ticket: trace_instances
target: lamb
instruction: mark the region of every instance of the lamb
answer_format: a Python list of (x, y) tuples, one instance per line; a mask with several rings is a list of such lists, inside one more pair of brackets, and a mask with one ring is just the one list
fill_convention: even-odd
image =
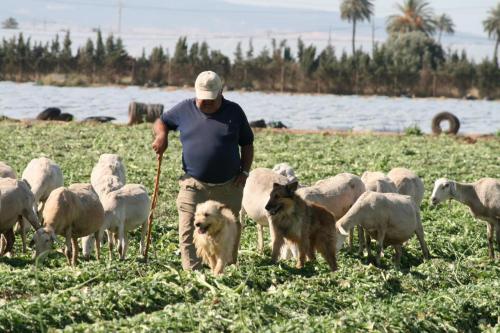
[(367, 171), (363, 173), (361, 179), (365, 185), (366, 191), (372, 191), (382, 193), (397, 193), (397, 189), (396, 186), (391, 179), (386, 176), (381, 172), (375, 172)]
[[(363, 182), (358, 176), (348, 173), (342, 173), (335, 176), (316, 182), (313, 186), (300, 188), (296, 193), (303, 199), (320, 205), (324, 207), (328, 210), (338, 219), (345, 215), (352, 205), (354, 204), (361, 194), (365, 192), (365, 186)], [(364, 238), (362, 229), (358, 227), (358, 235), (360, 240)], [(351, 231), (349, 242), (350, 248), (352, 248), (352, 240), (353, 236)], [(362, 254), (364, 242), (360, 241), (360, 251)]]
[[(127, 184), (117, 190), (110, 192), (104, 196), (101, 200), (104, 210), (104, 223), (101, 232), (107, 229), (108, 235), (108, 241), (111, 259), (115, 236), (119, 239), (118, 251), (121, 261), (125, 259), (128, 246), (128, 239), (127, 232), (141, 226), (140, 252), (143, 253), (145, 244), (144, 243), (147, 230), (147, 221), (149, 213), (150, 201), (146, 188), (138, 184)], [(89, 253), (85, 252), (86, 256)]]
[[(342, 218), (337, 221), (336, 226), (340, 234), (337, 238), (337, 249), (341, 246), (343, 240), (348, 235), (348, 231), (358, 225), (362, 226), (366, 232), (377, 240), (378, 244), (378, 250), (376, 258), (376, 264), (380, 266), (380, 260), (385, 246), (391, 245), (395, 248), (394, 264), (399, 268), (402, 251), (402, 244), (416, 234), (419, 241), (425, 260), (430, 257), (429, 252), (424, 237), (424, 233), (419, 210), (416, 204), (410, 196), (403, 195), (396, 193), (381, 193), (369, 191), (362, 194), (354, 205)], [(370, 246), (368, 248), (368, 255), (371, 256)]]
[(496, 237), (497, 249), (500, 254), (500, 180), (492, 178), (483, 178), (473, 183), (461, 183), (442, 178), (435, 181), (434, 188), (431, 197), (431, 204), (436, 205), (445, 200), (450, 199), (454, 199), (468, 206), (472, 214), (476, 218), (481, 219), (487, 222), (487, 232), (489, 255), (491, 259), (495, 258), (493, 242), (495, 229), (496, 227)]
[(8, 178), (17, 179), (17, 176), (15, 170), (4, 162), (0, 161), (0, 178)]
[(90, 184), (74, 184), (68, 187), (59, 187), (50, 194), (46, 202), (43, 212), (43, 216), (45, 224), (35, 232), (31, 245), (35, 247), (35, 257), (39, 257), (43, 253), (49, 250), (56, 239), (56, 235), (61, 235), (65, 237), (66, 243), (65, 255), (72, 266), (76, 265), (78, 257), (78, 238), (94, 234), (96, 241), (96, 250), (98, 260), (100, 256), (100, 243), (102, 232), (100, 231), (104, 223), (104, 210), (100, 201), (97, 195)]
[[(0, 178), (0, 232), (5, 236), (6, 242), (5, 252), (12, 254), (12, 252), (14, 241), (14, 233), (13, 228), (20, 216), (25, 217), (34, 228), (39, 228), (39, 221), (34, 209), (34, 204), (35, 198), (28, 185), (25, 181), (8, 178)], [(1, 251), (3, 248), (3, 243), (0, 249)]]
[[(107, 194), (124, 186), (126, 182), (126, 170), (124, 165), (120, 156), (116, 154), (101, 154), (98, 161), (92, 170), (91, 175), (91, 184), (98, 195), (102, 204)], [(93, 249), (94, 239), (93, 235), (89, 235), (88, 237), (82, 237), (82, 250), (84, 258), (89, 258)], [(113, 241), (112, 239), (108, 245), (113, 246)]]
[[(34, 207), (40, 217), (44, 204), (51, 192), (55, 189), (64, 185), (63, 174), (60, 167), (53, 161), (45, 157), (41, 157), (36, 159), (31, 160), (23, 172), (22, 177), (30, 186), (35, 198)], [(26, 252), (26, 232), (30, 229), (30, 225), (27, 220), (23, 220), (22, 223), (19, 223), (16, 229), (20, 232), (22, 240), (23, 252)]]
[(419, 208), (421, 204), (424, 196), (424, 186), (423, 182), (415, 173), (408, 169), (404, 168), (393, 168), (387, 175), (388, 178), (392, 180), (396, 187), (397, 193), (411, 196)]
[[(263, 252), (264, 247), (263, 232), (263, 228), (269, 226), (269, 216), (265, 208), (274, 183), (278, 183), (284, 185), (288, 183), (287, 177), (278, 174), (270, 169), (264, 168), (256, 168), (250, 172), (243, 191), (242, 206), (239, 217), (241, 225), (244, 225), (244, 219), (246, 214), (257, 223), (258, 239), (258, 251)], [(288, 254), (282, 253), (282, 257), (289, 258)], [(288, 249), (284, 247), (283, 251), (287, 253)]]

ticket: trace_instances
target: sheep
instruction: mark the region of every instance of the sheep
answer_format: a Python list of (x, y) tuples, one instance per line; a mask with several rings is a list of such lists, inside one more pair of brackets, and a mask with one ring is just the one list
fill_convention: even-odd
[[(357, 176), (349, 173), (342, 173), (332, 177), (318, 181), (312, 186), (301, 188), (297, 190), (297, 194), (303, 199), (323, 206), (328, 210), (338, 219), (345, 215), (351, 206), (354, 204), (361, 194), (365, 192), (365, 186), (361, 179)], [(358, 235), (361, 241), (364, 237), (361, 228), (358, 228)], [(353, 236), (351, 231), (349, 242), (350, 248), (352, 248), (352, 240)], [(360, 242), (360, 251), (362, 254), (364, 242)]]
[[(0, 232), (5, 236), (6, 242), (5, 252), (12, 254), (12, 252), (14, 241), (14, 232), (13, 228), (20, 216), (25, 217), (34, 228), (39, 228), (39, 220), (34, 208), (34, 204), (35, 198), (28, 185), (25, 181), (8, 178), (0, 178), (0, 189), (1, 193), (0, 198)], [(3, 245), (2, 243), (0, 250), (3, 250)]]
[(146, 188), (142, 185), (136, 184), (128, 184), (117, 190), (110, 192), (101, 199), (104, 210), (104, 222), (102, 231), (107, 230), (108, 234), (108, 241), (111, 259), (112, 255), (112, 251), (114, 244), (114, 236), (118, 236), (119, 243), (118, 250), (121, 260), (125, 259), (126, 253), (128, 246), (128, 239), (127, 232), (141, 226), (140, 253), (143, 253), (145, 236), (147, 231), (147, 221), (149, 213), (150, 201)]
[[(337, 249), (341, 246), (343, 239), (348, 236), (348, 231), (358, 225), (362, 226), (369, 236), (373, 236), (378, 241), (378, 250), (376, 258), (376, 264), (380, 267), (380, 260), (385, 246), (391, 245), (395, 248), (394, 264), (399, 268), (402, 251), (402, 244), (416, 234), (419, 241), (425, 260), (430, 257), (429, 251), (425, 242), (423, 228), (420, 217), (420, 212), (416, 204), (410, 196), (403, 195), (396, 193), (381, 193), (369, 191), (362, 194), (352, 207), (336, 224), (337, 229), (342, 236), (337, 237)], [(370, 248), (368, 246), (368, 255), (371, 256)]]
[(94, 189), (99, 196), (122, 187), (126, 182), (126, 170), (121, 158), (121, 157), (115, 154), (101, 154), (97, 163), (92, 170), (91, 175), (91, 183)]
[[(278, 183), (284, 185), (288, 183), (287, 178), (267, 168), (256, 168), (250, 172), (243, 191), (242, 206), (239, 216), (241, 225), (244, 225), (245, 214), (247, 215), (257, 223), (258, 239), (258, 251), (263, 252), (264, 247), (263, 232), (263, 228), (269, 226), (269, 216), (265, 208), (274, 183)], [(281, 258), (289, 258), (288, 248), (283, 246)]]
[(0, 178), (8, 178), (17, 179), (17, 176), (15, 170), (4, 162), (0, 161)]
[(375, 172), (367, 171), (362, 174), (361, 179), (365, 185), (366, 191), (371, 191), (383, 193), (397, 193), (397, 189), (396, 186), (391, 179), (386, 176), (381, 172)]
[(298, 181), (298, 178), (296, 177), (294, 169), (287, 163), (280, 163), (276, 165), (275, 165), (272, 170), (277, 173), (281, 175), (286, 177), (290, 183), (292, 183)]
[(418, 207), (420, 207), (424, 196), (424, 186), (423, 182), (415, 173), (408, 169), (404, 168), (393, 168), (387, 175), (388, 178), (392, 180), (396, 187), (398, 193), (411, 196), (414, 200)]
[[(53, 161), (45, 157), (41, 157), (30, 161), (22, 173), (22, 177), (30, 186), (35, 198), (34, 206), (40, 219), (40, 216), (44, 205), (50, 193), (55, 189), (64, 185), (63, 174), (60, 167)], [(26, 253), (26, 233), (30, 228), (30, 224), (25, 220), (24, 220), (18, 224), (15, 231), (17, 231), (21, 234), (23, 253)]]
[(96, 254), (98, 260), (100, 256), (100, 251), (101, 229), (104, 223), (104, 209), (97, 195), (90, 184), (74, 184), (68, 187), (60, 187), (51, 192), (46, 202), (43, 212), (44, 226), (35, 232), (31, 245), (35, 247), (35, 257), (39, 257), (43, 253), (49, 250), (56, 239), (56, 235), (61, 235), (65, 237), (66, 243), (65, 254), (68, 260), (68, 264), (75, 266), (78, 258), (78, 238), (94, 234), (96, 241)]
[(487, 222), (487, 232), (489, 255), (491, 259), (495, 259), (493, 241), (493, 236), (496, 227), (496, 240), (498, 250), (500, 254), (500, 180), (492, 178), (483, 178), (473, 183), (460, 183), (444, 178), (436, 179), (431, 198), (431, 204), (436, 205), (445, 200), (450, 199), (454, 199), (468, 206), (472, 214), (476, 218), (481, 219)]
[[(98, 161), (92, 170), (91, 175), (91, 184), (98, 195), (102, 204), (106, 194), (107, 194), (124, 186), (126, 182), (126, 169), (120, 156), (116, 154), (101, 154)], [(93, 235), (91, 235), (82, 238), (82, 247), (83, 257), (87, 259), (89, 258), (92, 251), (95, 240)], [(109, 240), (108, 241), (113, 242), (113, 240)]]

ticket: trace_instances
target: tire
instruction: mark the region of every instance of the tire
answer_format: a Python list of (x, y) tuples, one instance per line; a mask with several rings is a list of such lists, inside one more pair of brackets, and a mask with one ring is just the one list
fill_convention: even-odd
[(460, 126), (460, 122), (458, 118), (456, 116), (449, 112), (441, 112), (436, 115), (432, 120), (432, 131), (433, 133), (438, 135), (442, 133), (441, 124), (444, 121), (448, 121), (450, 124), (450, 129), (444, 132), (446, 134), (451, 134), (455, 135), (458, 133)]

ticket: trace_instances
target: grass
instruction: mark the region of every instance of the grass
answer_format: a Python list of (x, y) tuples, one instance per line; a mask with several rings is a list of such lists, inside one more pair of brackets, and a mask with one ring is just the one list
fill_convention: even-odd
[[(138, 231), (132, 234), (128, 259), (123, 262), (106, 260), (82, 262), (75, 268), (68, 267), (62, 254), (54, 251), (43, 264), (36, 268), (29, 255), (20, 253), (20, 239), (16, 240), (17, 255), (14, 259), (0, 258), (0, 332), (21, 331), (110, 332), (114, 331), (159, 332), (171, 331), (306, 332), (328, 331), (351, 332), (363, 331), (398, 332), (495, 332), (500, 330), (500, 264), (487, 258), (486, 224), (476, 222), (466, 207), (456, 202), (431, 209), (426, 198), (421, 208), (427, 240), (433, 259), (424, 263), (415, 237), (406, 245), (400, 272), (395, 270), (391, 262), (393, 251), (388, 249), (381, 268), (375, 267), (356, 254), (342, 249), (338, 256), (339, 271), (331, 274), (323, 260), (297, 271), (292, 260), (271, 265), (268, 251), (263, 255), (256, 252), (256, 226), (251, 220), (244, 229), (239, 267), (230, 266), (222, 278), (213, 278), (207, 270), (195, 273), (182, 271), (177, 243), (177, 216), (175, 205), (178, 176), (182, 173), (179, 137), (174, 133), (163, 164), (160, 196), (155, 218), (150, 263), (144, 264), (138, 258)], [(300, 180), (306, 184), (342, 172), (360, 174), (367, 169), (387, 171), (396, 166), (410, 167), (423, 178), (428, 199), (434, 179), (441, 177), (470, 181), (487, 176), (500, 177), (500, 139), (495, 137), (472, 144), (446, 136), (399, 136), (295, 134), (260, 131), (256, 134), (256, 154), (254, 167), (270, 167), (285, 160), (295, 167)], [(126, 163), (129, 183), (142, 183), (152, 190), (156, 163), (150, 146), (152, 137), (149, 125), (129, 127), (111, 125), (43, 124), (32, 125), (4, 122), (0, 124), (0, 159), (15, 167), (19, 175), (30, 159), (44, 155), (52, 158), (62, 166), (66, 184), (89, 181), (91, 169), (102, 152), (120, 153)], [(62, 248), (63, 242), (59, 236), (58, 248)], [(103, 258), (108, 258), (105, 246)]]

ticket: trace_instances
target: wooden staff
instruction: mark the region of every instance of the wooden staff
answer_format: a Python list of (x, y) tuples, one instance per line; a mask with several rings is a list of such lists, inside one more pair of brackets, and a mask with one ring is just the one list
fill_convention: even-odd
[(148, 252), (151, 241), (151, 236), (153, 217), (153, 213), (157, 203), (159, 187), (159, 180), (161, 169), (162, 158), (162, 154), (158, 154), (157, 157), (158, 164), (157, 165), (157, 171), (155, 180), (155, 184), (153, 196), (152, 198), (150, 211), (148, 219), (148, 225), (147, 240), (146, 245), (143, 256), (144, 256), (144, 260), (147, 261), (148, 257)]

